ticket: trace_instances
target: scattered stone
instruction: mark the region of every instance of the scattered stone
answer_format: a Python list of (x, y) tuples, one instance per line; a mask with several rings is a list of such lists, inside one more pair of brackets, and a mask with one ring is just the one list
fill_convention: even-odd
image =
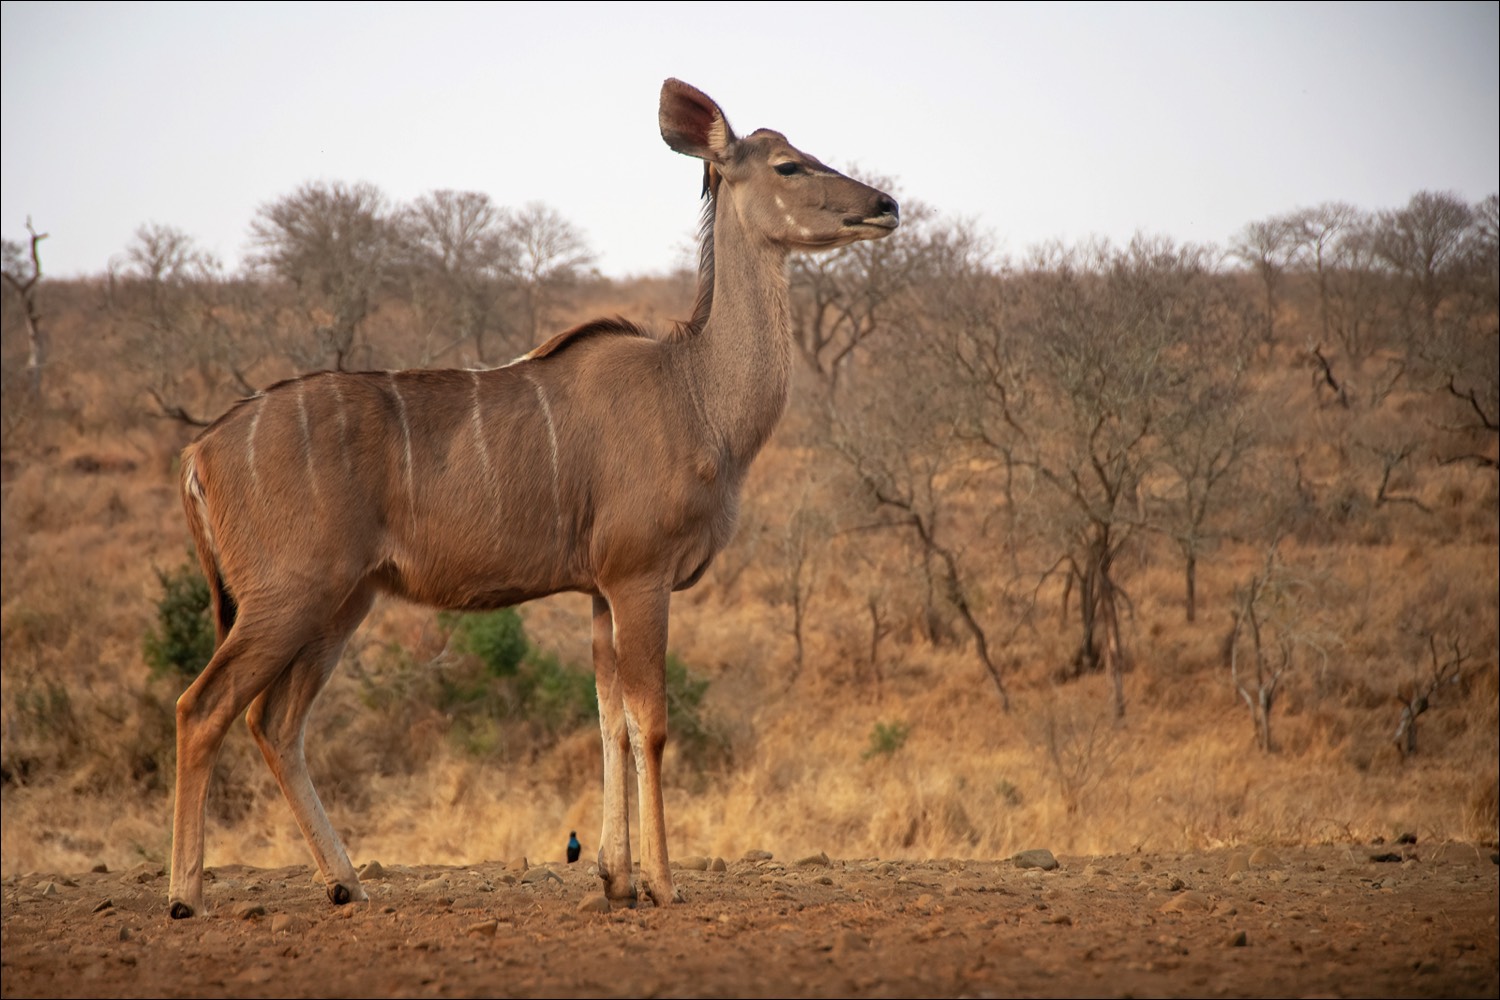
[(818, 854), (805, 857), (794, 862), (794, 866), (799, 867), (812, 867), (816, 866), (827, 867), (831, 866), (831, 861), (825, 851)]
[(1225, 874), (1231, 876), (1245, 872), (1250, 868), (1250, 863), (1249, 856), (1243, 853), (1238, 852), (1231, 855), (1226, 863)]
[(91, 873), (100, 874), (109, 874), (109, 869), (106, 863), (100, 862), (94, 865), (91, 869)]
[(1280, 867), (1282, 862), (1278, 855), (1268, 847), (1258, 847), (1249, 856), (1249, 864), (1253, 867)]
[(1248, 942), (1247, 931), (1241, 930), (1232, 934), (1226, 939), (1225, 944), (1228, 947), (1245, 947)]
[(715, 857), (707, 870), (713, 872), (722, 873), (727, 872), (727, 865), (725, 861), (722, 857)]
[(498, 925), (498, 921), (494, 920), (486, 920), (470, 924), (466, 929), (466, 933), (471, 936), (490, 937), (494, 937), (497, 931)]
[(711, 862), (709, 858), (701, 856), (689, 856), (672, 862), (673, 870), (696, 871), (708, 871)]
[(42, 888), (40, 893), (41, 897), (50, 898), (56, 897), (61, 893), (55, 881), (48, 881)]
[(550, 880), (555, 881), (559, 884), (563, 884), (562, 878), (546, 866), (537, 866), (526, 871), (520, 880), (522, 884), (538, 884)]
[(1057, 869), (1059, 864), (1051, 852), (1046, 849), (1034, 849), (1019, 852), (1011, 859), (1017, 867), (1025, 869), (1034, 868), (1049, 871)]
[(270, 928), (273, 935), (282, 935), (301, 932), (304, 924), (298, 918), (286, 913), (277, 913), (272, 917)]
[(609, 913), (611, 909), (610, 901), (603, 891), (587, 894), (580, 902), (576, 908), (578, 912), (595, 913)]
[(1400, 853), (1394, 852), (1385, 852), (1370, 855), (1370, 861), (1377, 863), (1399, 863), (1403, 861), (1403, 857)]
[(96, 914), (107, 910), (113, 907), (114, 905), (111, 899), (105, 898), (95, 905), (92, 912)]
[(371, 860), (362, 867), (359, 871), (360, 880), (378, 880), (386, 878), (388, 874), (386, 870), (378, 860)]
[(773, 854), (768, 851), (753, 849), (745, 852), (742, 856), (742, 860), (751, 862), (768, 861), (773, 858)]
[(263, 904), (252, 902), (241, 902), (234, 906), (232, 913), (235, 918), (243, 920), (257, 919), (266, 915), (267, 911)]
[(1148, 872), (1153, 870), (1153, 866), (1150, 861), (1143, 858), (1133, 858), (1126, 866), (1128, 870), (1135, 872)]
[(1159, 908), (1159, 912), (1206, 912), (1212, 909), (1212, 902), (1200, 892), (1189, 890), (1175, 895)]
[(1072, 926), (1073, 921), (1070, 915), (1064, 914), (1054, 914), (1048, 918), (1045, 922), (1050, 924), (1064, 926)]

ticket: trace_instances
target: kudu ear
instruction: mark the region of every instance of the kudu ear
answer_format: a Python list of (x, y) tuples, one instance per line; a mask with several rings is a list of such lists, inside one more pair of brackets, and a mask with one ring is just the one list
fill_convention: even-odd
[(736, 138), (722, 111), (712, 99), (697, 89), (677, 79), (668, 79), (663, 84), (660, 101), (659, 122), (664, 141), (675, 151), (714, 163), (723, 163)]

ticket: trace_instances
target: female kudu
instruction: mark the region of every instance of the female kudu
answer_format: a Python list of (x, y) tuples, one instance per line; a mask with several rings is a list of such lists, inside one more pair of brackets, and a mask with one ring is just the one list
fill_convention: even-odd
[(785, 266), (788, 253), (885, 236), (898, 226), (898, 205), (884, 193), (839, 174), (766, 129), (739, 139), (711, 98), (678, 80), (667, 80), (660, 95), (660, 131), (671, 149), (705, 160), (705, 210), (694, 318), (660, 339), (624, 321), (598, 321), (566, 332), (507, 366), (489, 370), (317, 373), (283, 382), (237, 404), (184, 451), (181, 493), (203, 570), (210, 583), (219, 643), (210, 663), (177, 703), (177, 778), (169, 906), (173, 918), (202, 911), (205, 797), (227, 727), (242, 711), (306, 838), (335, 904), (367, 898), (311, 783), (302, 746), (309, 709), (378, 591), (454, 610), (495, 608), (566, 590), (593, 597), (593, 648), (604, 755), (604, 795), (599, 872), (612, 902), (634, 903), (628, 823), (626, 753), (634, 753), (641, 815), (641, 890), (658, 905), (680, 899), (669, 872), (660, 777), (667, 722), (664, 672), (670, 593), (693, 584), (731, 535), (745, 471), (783, 413), (792, 359)]

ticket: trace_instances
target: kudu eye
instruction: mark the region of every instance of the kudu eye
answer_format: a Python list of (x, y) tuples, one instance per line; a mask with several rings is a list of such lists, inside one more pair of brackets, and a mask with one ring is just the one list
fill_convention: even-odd
[(801, 166), (794, 162), (788, 161), (776, 165), (774, 168), (777, 173), (783, 176), (792, 176), (803, 172)]

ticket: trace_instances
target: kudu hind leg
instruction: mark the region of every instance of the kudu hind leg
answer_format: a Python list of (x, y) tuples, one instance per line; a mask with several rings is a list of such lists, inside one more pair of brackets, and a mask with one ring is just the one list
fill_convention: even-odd
[(201, 674), (178, 699), (176, 706), (176, 777), (169, 901), (171, 917), (181, 919), (203, 912), (203, 874), (207, 793), (223, 740), (231, 724), (257, 695), (296, 657), (298, 641), (272, 629), (258, 628), (253, 615), (242, 614), (239, 621), (222, 642)]
[(362, 592), (351, 597), (334, 617), (325, 634), (306, 644), (287, 668), (250, 705), (246, 722), (263, 756), (276, 779), (309, 846), (333, 903), (364, 902), (368, 898), (344, 847), (330, 821), (310, 778), (305, 755), (305, 728), (312, 705), (332, 674), (350, 635), (367, 614), (374, 595)]

